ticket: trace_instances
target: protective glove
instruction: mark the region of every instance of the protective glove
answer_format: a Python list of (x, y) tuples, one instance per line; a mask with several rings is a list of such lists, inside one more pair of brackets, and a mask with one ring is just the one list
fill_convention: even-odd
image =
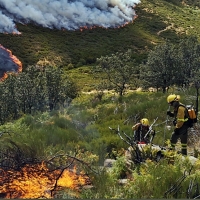
[(156, 134), (155, 133), (155, 130), (151, 130), (150, 133), (152, 135)]
[(173, 121), (173, 125), (176, 126), (177, 122), (175, 118)]
[(173, 117), (175, 115), (170, 111), (168, 109), (167, 114), (168, 115), (171, 117)]

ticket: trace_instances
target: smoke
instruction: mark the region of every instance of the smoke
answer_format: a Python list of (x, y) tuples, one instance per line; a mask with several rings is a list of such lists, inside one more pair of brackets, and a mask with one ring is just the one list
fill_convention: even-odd
[(1, 44), (0, 46), (0, 78), (4, 76), (3, 75), (7, 72), (17, 72), (21, 70), (21, 62), (13, 55), (12, 55), (11, 51), (10, 51), (2, 46)]
[(126, 23), (132, 21), (135, 15), (134, 6), (141, 2), (138, 0), (0, 0), (0, 32), (5, 33), (19, 33), (15, 25), (16, 22), (23, 23), (27, 23), (31, 22), (35, 23), (44, 27), (60, 29), (74, 30), (84, 26), (88, 27), (99, 26), (107, 28), (109, 27), (112, 28), (124, 25)]

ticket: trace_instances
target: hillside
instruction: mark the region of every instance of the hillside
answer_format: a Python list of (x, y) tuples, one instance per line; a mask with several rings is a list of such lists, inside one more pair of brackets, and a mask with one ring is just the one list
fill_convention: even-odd
[[(196, 89), (191, 87), (187, 88), (178, 88), (172, 85), (166, 93), (158, 90), (157, 92), (128, 90), (121, 98), (111, 90), (100, 93), (94, 90), (97, 80), (92, 76), (91, 69), (95, 64), (96, 58), (116, 52), (131, 49), (138, 64), (146, 59), (148, 52), (158, 44), (168, 41), (175, 43), (188, 35), (197, 35), (200, 40), (199, 16), (200, 18), (199, 0), (141, 0), (140, 4), (135, 8), (138, 17), (131, 23), (119, 28), (97, 28), (72, 31), (43, 28), (34, 24), (17, 24), (17, 29), (23, 34), (0, 34), (0, 44), (9, 49), (23, 62), (23, 69), (32, 64), (29, 73), (21, 73), (16, 76), (10, 76), (0, 83), (1, 98), (0, 115), (0, 171), (0, 197), (4, 199), (20, 198), (27, 199), (32, 198), (83, 199), (197, 199), (200, 195), (200, 139), (200, 127), (199, 122), (189, 129), (188, 140), (188, 157), (180, 155), (181, 143), (178, 141), (174, 152), (170, 147), (170, 140), (174, 127), (174, 118), (167, 115), (167, 110), (172, 110), (166, 100), (170, 92), (181, 96), (181, 102), (186, 105), (196, 104)], [(152, 129), (148, 134), (152, 140), (149, 145), (137, 145), (134, 141), (134, 132), (132, 127), (143, 118), (147, 118)], [(72, 78), (81, 91), (77, 90), (60, 68), (47, 67), (43, 70), (35, 66), (36, 62), (42, 65), (55, 65), (64, 68), (64, 72)], [(106, 159), (113, 162), (109, 167), (105, 165)], [(0, 2), (8, 2), (8, 0), (0, 0)], [(76, 2), (72, 0), (68, 2)]]
[(200, 11), (198, 7), (193, 7), (194, 4), (199, 5), (198, 1), (184, 1), (184, 3), (180, 3), (180, 1), (151, 0), (153, 1), (142, 0), (135, 9), (138, 16), (133, 22), (123, 27), (115, 28), (98, 28), (79, 30), (74, 31), (51, 29), (45, 28), (32, 24), (17, 24), (17, 28), (22, 34), (18, 35), (14, 34), (0, 34), (0, 44), (9, 49), (22, 61), (24, 69), (29, 65), (33, 65), (40, 61), (48, 61), (59, 66), (78, 67), (86, 64), (87, 65), (94, 64), (96, 58), (119, 51), (125, 51), (128, 49), (132, 49), (136, 59), (139, 63), (145, 58), (149, 50), (153, 48), (156, 44), (163, 42), (167, 40), (174, 42), (178, 41), (178, 39), (186, 36), (187, 35), (194, 34), (200, 37), (200, 28), (199, 23)]

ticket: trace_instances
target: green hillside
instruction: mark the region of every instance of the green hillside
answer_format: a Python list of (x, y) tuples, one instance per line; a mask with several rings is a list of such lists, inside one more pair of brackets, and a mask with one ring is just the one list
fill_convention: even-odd
[(198, 1), (190, 1), (190, 6), (179, 1), (151, 0), (152, 1), (142, 0), (135, 9), (138, 16), (133, 22), (123, 27), (112, 29), (98, 28), (72, 31), (51, 29), (45, 28), (31, 24), (17, 24), (17, 29), (23, 34), (19, 35), (5, 34), (0, 34), (0, 44), (9, 49), (22, 61), (24, 69), (29, 65), (33, 65), (40, 61), (44, 61), (46, 60), (58, 66), (78, 67), (86, 64), (89, 65), (95, 63), (96, 58), (120, 51), (125, 51), (128, 49), (132, 49), (136, 59), (139, 63), (145, 58), (149, 50), (155, 45), (164, 41), (169, 40), (173, 42), (177, 42), (179, 38), (185, 37), (187, 35), (194, 34), (200, 37), (200, 24), (199, 20), (200, 16), (200, 11), (198, 7), (194, 7), (194, 4), (198, 5)]
[[(180, 102), (186, 105), (198, 105), (200, 101), (195, 87), (181, 87), (171, 84), (165, 94), (160, 89), (156, 92), (145, 90), (127, 90), (125, 94), (121, 96), (113, 90), (94, 90), (97, 80), (92, 73), (97, 58), (121, 51), (125, 52), (130, 48), (138, 66), (147, 58), (149, 51), (159, 44), (168, 41), (175, 43), (189, 35), (196, 35), (200, 40), (200, 0), (141, 0), (140, 4), (135, 8), (138, 16), (133, 22), (123, 27), (113, 29), (97, 28), (73, 31), (50, 29), (32, 24), (17, 24), (17, 28), (22, 34), (18, 35), (6, 34), (0, 34), (0, 44), (9, 49), (22, 61), (24, 71), (16, 76), (12, 75), (0, 83), (0, 171), (0, 197), (4, 199), (11, 198), (94, 199), (198, 199), (200, 195), (200, 135), (199, 112), (198, 113), (198, 122), (188, 131), (188, 156), (181, 156), (181, 144), (178, 140), (175, 151), (170, 148), (170, 140), (174, 127), (174, 118), (167, 115), (167, 110), (172, 110), (166, 100), (170, 92), (181, 96)], [(152, 136), (153, 142), (141, 149), (133, 142), (134, 134), (132, 127), (143, 118), (147, 118), (153, 130), (148, 133)], [(75, 171), (79, 177), (64, 179), (67, 171), (71, 173)], [(105, 167), (104, 163), (106, 159), (115, 161), (112, 167)], [(83, 173), (89, 179), (82, 185)], [(47, 68), (37, 67), (37, 63)], [(30, 64), (33, 67), (27, 68)]]

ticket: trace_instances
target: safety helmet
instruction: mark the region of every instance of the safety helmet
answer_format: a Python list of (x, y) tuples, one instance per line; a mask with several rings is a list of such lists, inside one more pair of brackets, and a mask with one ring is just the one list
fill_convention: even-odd
[(180, 99), (180, 95), (170, 94), (167, 98), (167, 102), (170, 103), (174, 101), (179, 101)]
[(140, 120), (141, 124), (145, 126), (149, 126), (149, 122), (147, 118), (144, 118)]

